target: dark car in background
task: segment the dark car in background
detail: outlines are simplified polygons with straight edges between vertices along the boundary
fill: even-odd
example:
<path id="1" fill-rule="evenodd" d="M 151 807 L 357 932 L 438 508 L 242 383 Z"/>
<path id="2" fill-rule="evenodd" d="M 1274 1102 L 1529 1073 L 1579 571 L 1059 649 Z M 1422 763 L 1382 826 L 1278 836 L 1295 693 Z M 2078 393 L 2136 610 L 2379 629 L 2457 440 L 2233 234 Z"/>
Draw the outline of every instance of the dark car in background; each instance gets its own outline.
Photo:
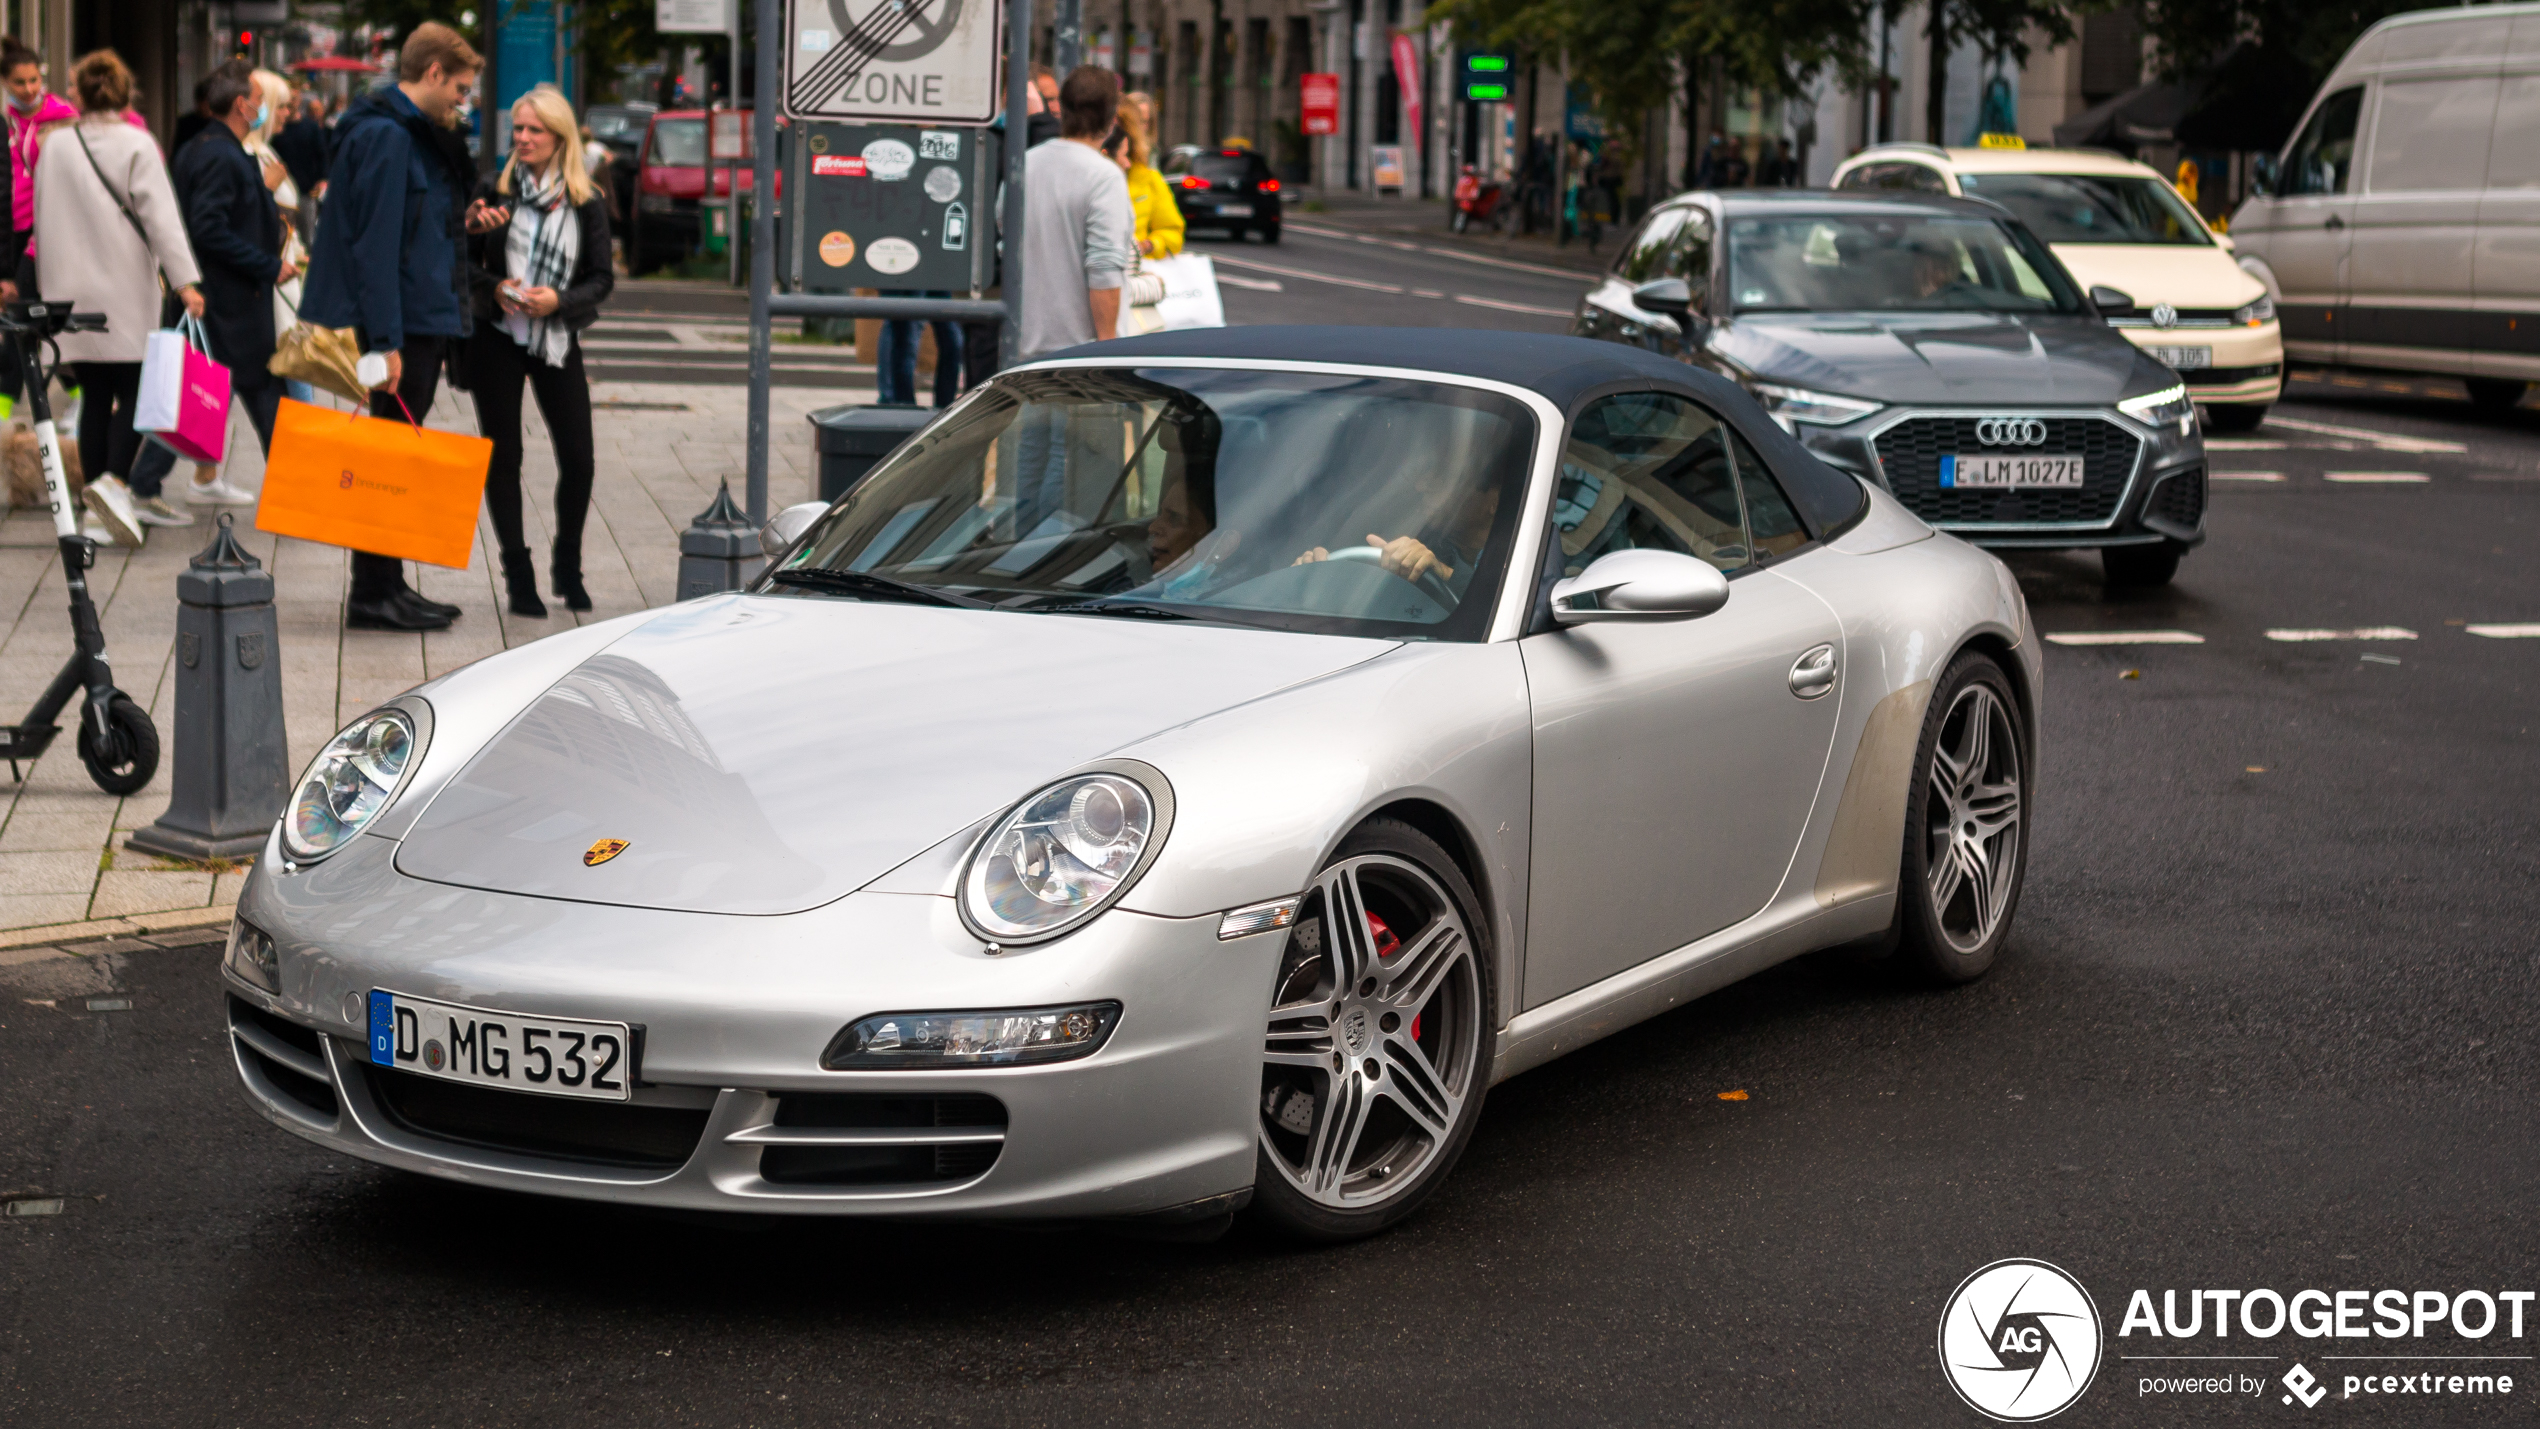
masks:
<path id="1" fill-rule="evenodd" d="M 643 146 L 652 118 L 660 107 L 645 101 L 591 106 L 583 116 L 586 134 L 609 149 L 608 181 L 613 227 L 621 234 L 629 232 Z"/>
<path id="2" fill-rule="evenodd" d="M 1920 193 L 1765 191 L 1683 194 L 1654 209 L 1578 308 L 1575 334 L 1648 347 L 1736 380 L 1823 461 L 1885 487 L 1926 523 L 1993 548 L 2099 548 L 2110 586 L 2160 585 L 2172 578 L 2181 555 L 2203 542 L 2207 473 L 2194 405 L 2178 375 L 2116 333 L 2046 246 L 1996 204 Z"/>
<path id="3" fill-rule="evenodd" d="M 1171 150 L 1160 171 L 1171 186 L 1185 224 L 1190 229 L 1219 229 L 1238 239 L 1251 232 L 1273 245 L 1280 240 L 1282 185 L 1265 159 L 1249 148 L 1233 147 L 1213 149 L 1187 145 Z"/>

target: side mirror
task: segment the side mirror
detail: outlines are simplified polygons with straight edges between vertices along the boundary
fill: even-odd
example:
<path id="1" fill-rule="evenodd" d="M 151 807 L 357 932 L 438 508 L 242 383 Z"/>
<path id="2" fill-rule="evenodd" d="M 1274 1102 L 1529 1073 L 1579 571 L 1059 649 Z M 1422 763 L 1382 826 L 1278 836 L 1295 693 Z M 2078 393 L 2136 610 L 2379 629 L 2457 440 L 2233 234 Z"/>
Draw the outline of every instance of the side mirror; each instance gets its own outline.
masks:
<path id="1" fill-rule="evenodd" d="M 1706 615 L 1720 609 L 1730 597 L 1730 587 L 1724 574 L 1709 564 L 1689 555 L 1652 548 L 1611 552 L 1589 565 L 1581 574 L 1555 583 L 1550 599 L 1555 623 L 1568 626 L 1588 623 L 1684 619 Z"/>
<path id="2" fill-rule="evenodd" d="M 2135 308 L 2135 301 L 2129 293 L 2104 285 L 2093 285 L 2088 292 L 2092 303 L 2105 315 L 2130 313 Z"/>
<path id="3" fill-rule="evenodd" d="M 2272 197 L 2276 193 L 2279 174 L 2278 160 L 2271 154 L 2260 154 L 2251 164 L 2249 172 L 2251 195 L 2255 197 Z"/>
<path id="4" fill-rule="evenodd" d="M 759 540 L 763 552 L 770 560 L 780 556 L 829 508 L 828 503 L 814 501 L 790 506 L 776 514 L 760 531 Z"/>
<path id="5" fill-rule="evenodd" d="M 1696 309 L 1693 291 L 1685 279 L 1677 278 L 1662 278 L 1639 286 L 1633 291 L 1632 302 L 1643 311 L 1664 315 L 1674 320 L 1682 337 L 1689 342 L 1699 342 L 1710 328 L 1707 317 Z"/>

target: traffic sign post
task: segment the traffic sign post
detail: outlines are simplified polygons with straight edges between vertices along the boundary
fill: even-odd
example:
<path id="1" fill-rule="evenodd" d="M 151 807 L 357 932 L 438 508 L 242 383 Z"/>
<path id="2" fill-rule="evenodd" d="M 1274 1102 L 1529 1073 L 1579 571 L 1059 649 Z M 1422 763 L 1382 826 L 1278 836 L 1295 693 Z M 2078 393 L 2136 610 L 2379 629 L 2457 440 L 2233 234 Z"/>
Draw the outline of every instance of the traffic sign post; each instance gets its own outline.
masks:
<path id="1" fill-rule="evenodd" d="M 795 119 L 984 125 L 999 109 L 996 86 L 999 28 L 995 0 L 788 0 L 783 90 L 786 114 Z"/>
<path id="2" fill-rule="evenodd" d="M 1512 96 L 1513 60 L 1506 54 L 1468 52 L 1464 57 L 1463 98 L 1473 102 L 1507 102 Z"/>
<path id="3" fill-rule="evenodd" d="M 784 43 L 756 46 L 755 93 L 781 96 L 784 112 L 807 132 L 816 120 L 854 120 L 941 125 L 986 124 L 1002 109 L 1018 128 L 1025 113 L 1034 0 L 984 0 L 754 0 L 758 35 L 786 37 Z M 976 202 L 963 215 L 963 235 L 983 273 L 995 273 L 1002 300 L 860 297 L 774 292 L 778 261 L 770 208 L 774 187 L 776 105 L 755 105 L 750 274 L 751 330 L 746 469 L 746 513 L 753 526 L 767 521 L 767 483 L 773 318 L 887 318 L 999 323 L 1000 366 L 1014 361 L 1020 324 L 1025 145 L 1002 145 L 1001 223 L 988 223 L 991 201 L 983 178 L 972 181 Z M 933 232 L 939 250 L 950 223 L 948 200 Z M 802 215 L 810 204 L 799 186 L 787 194 Z M 989 146 L 985 135 L 972 134 L 973 154 Z M 920 191 L 929 171 L 918 169 Z"/>

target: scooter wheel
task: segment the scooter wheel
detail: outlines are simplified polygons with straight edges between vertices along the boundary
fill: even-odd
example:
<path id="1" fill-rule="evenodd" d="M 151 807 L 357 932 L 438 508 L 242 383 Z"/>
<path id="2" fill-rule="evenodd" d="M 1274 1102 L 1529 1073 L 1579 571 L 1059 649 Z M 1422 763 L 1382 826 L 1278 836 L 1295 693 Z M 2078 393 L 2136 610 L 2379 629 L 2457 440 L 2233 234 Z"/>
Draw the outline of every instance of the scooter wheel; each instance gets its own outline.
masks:
<path id="1" fill-rule="evenodd" d="M 108 705 L 108 730 L 103 750 L 85 718 L 81 721 L 77 744 L 79 756 L 96 785 L 109 794 L 127 796 L 145 789 L 155 774 L 161 753 L 158 733 L 146 712 L 127 696 L 117 692 Z"/>

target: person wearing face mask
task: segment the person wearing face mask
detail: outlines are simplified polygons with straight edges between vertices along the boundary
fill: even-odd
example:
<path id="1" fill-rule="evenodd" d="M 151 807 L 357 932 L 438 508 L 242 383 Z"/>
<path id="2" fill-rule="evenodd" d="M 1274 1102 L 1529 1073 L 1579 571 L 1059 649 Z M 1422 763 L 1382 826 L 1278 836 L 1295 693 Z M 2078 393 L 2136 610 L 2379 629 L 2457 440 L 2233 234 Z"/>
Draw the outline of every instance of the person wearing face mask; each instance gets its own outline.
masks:
<path id="1" fill-rule="evenodd" d="M 42 132 L 77 119 L 78 109 L 46 89 L 39 55 L 14 39 L 0 39 L 0 90 L 5 92 L 10 184 L 10 240 L 0 272 L 0 301 L 15 301 L 20 288 L 19 270 L 32 236 L 34 195 L 33 175 Z"/>
<path id="2" fill-rule="evenodd" d="M 206 99 L 213 121 L 178 153 L 173 169 L 173 183 L 200 268 L 207 304 L 204 325 L 212 358 L 230 369 L 233 390 L 262 443 L 269 447 L 281 388 L 267 368 L 275 348 L 273 293 L 277 285 L 298 275 L 298 266 L 284 256 L 286 229 L 262 166 L 246 147 L 247 138 L 270 112 L 247 61 L 238 58 L 216 68 L 208 78 Z M 228 487 L 215 476 L 208 484 L 198 479 L 189 498 L 195 502 L 251 503 L 254 497 Z M 166 503 L 135 489 L 146 505 Z"/>

